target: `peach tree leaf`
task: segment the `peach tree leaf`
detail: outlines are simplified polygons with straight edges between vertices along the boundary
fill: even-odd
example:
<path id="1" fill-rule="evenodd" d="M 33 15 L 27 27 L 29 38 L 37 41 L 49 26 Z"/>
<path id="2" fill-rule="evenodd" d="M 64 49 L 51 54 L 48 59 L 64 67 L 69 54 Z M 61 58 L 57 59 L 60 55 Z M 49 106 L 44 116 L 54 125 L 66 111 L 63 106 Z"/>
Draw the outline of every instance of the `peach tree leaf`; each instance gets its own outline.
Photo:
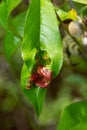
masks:
<path id="1" fill-rule="evenodd" d="M 57 20 L 54 8 L 50 0 L 31 0 L 29 8 L 27 14 L 25 23 L 23 40 L 22 45 L 22 55 L 24 62 L 23 68 L 22 69 L 21 80 L 22 84 L 22 88 L 26 96 L 33 104 L 36 110 L 38 115 L 40 114 L 45 96 L 46 89 L 43 89 L 38 87 L 34 85 L 31 86 L 31 89 L 27 90 L 26 91 L 27 81 L 29 79 L 36 64 L 36 56 L 39 51 L 46 51 L 50 58 L 50 64 L 47 66 L 49 69 L 53 74 L 53 78 L 57 76 L 60 71 L 60 69 L 62 65 L 63 57 L 62 50 L 62 46 L 60 34 L 58 27 L 58 25 Z M 36 96 L 36 100 L 35 102 L 35 98 Z"/>

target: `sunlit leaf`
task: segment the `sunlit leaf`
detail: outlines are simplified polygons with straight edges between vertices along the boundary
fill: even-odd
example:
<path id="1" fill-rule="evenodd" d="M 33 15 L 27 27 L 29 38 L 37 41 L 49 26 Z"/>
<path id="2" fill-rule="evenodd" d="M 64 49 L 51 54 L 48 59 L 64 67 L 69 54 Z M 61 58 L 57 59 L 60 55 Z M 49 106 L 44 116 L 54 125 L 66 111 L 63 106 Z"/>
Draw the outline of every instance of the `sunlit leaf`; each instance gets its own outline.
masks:
<path id="1" fill-rule="evenodd" d="M 77 12 L 73 9 L 67 12 L 59 8 L 57 9 L 56 10 L 58 15 L 62 22 L 63 21 L 69 19 L 74 20 L 78 19 Z"/>
<path id="2" fill-rule="evenodd" d="M 76 20 L 78 17 L 76 10 L 73 9 L 69 11 L 67 15 L 67 19 L 69 19 Z"/>
<path id="3" fill-rule="evenodd" d="M 64 21 L 65 20 L 67 16 L 67 12 L 59 8 L 57 9 L 56 10 L 56 11 L 61 20 Z"/>

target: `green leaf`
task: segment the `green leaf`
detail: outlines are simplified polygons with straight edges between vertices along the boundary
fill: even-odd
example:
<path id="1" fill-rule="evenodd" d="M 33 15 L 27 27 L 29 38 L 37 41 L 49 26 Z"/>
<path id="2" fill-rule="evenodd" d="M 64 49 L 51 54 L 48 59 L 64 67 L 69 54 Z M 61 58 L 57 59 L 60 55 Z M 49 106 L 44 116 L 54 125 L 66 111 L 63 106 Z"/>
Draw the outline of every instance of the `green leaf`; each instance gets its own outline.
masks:
<path id="1" fill-rule="evenodd" d="M 14 28 L 12 33 L 8 27 L 8 22 L 11 28 L 13 28 L 11 24 L 11 21 L 9 21 L 10 14 L 13 9 L 22 1 L 20 0 L 5 0 L 1 2 L 0 5 L 0 25 L 5 29 L 6 33 L 4 45 L 5 53 L 6 53 L 6 57 L 10 60 L 10 59 L 12 55 L 19 45 L 20 41 L 20 39 L 15 36 L 14 37 L 14 33 L 15 29 Z M 17 24 L 20 24 L 16 27 L 20 26 L 19 27 L 23 25 L 19 23 Z M 16 21 L 14 20 L 15 23 L 17 23 L 17 19 Z"/>
<path id="2" fill-rule="evenodd" d="M 40 1 L 38 0 L 32 0 L 28 11 L 27 14 L 25 25 L 24 31 L 24 35 L 22 47 L 22 55 L 24 60 L 28 67 L 31 72 L 33 67 L 33 61 L 35 64 L 35 57 L 34 59 L 36 52 L 37 54 L 37 49 L 39 45 L 39 41 L 40 29 Z M 32 57 L 33 54 L 33 59 Z"/>
<path id="3" fill-rule="evenodd" d="M 8 28 L 6 27 L 7 21 L 7 11 L 6 6 L 4 1 L 3 0 L 0 4 L 0 25 L 4 28 Z"/>
<path id="4" fill-rule="evenodd" d="M 7 59 L 10 61 L 10 60 L 15 52 L 16 50 L 19 46 L 21 42 L 21 40 L 17 37 L 15 36 L 13 32 L 12 32 L 8 29 L 6 32 L 6 34 L 4 44 L 4 48 Z M 13 22 L 13 25 L 14 27 L 21 36 L 23 36 L 24 30 L 24 24 L 26 13 L 27 12 L 24 12 L 20 14 L 14 18 L 12 22 Z"/>
<path id="5" fill-rule="evenodd" d="M 53 77 L 57 76 L 57 75 L 59 72 L 62 65 L 63 56 L 62 51 L 61 39 L 60 34 L 58 27 L 57 19 L 56 17 L 54 8 L 51 2 L 47 0 L 31 0 L 31 2 L 28 10 L 25 24 L 23 41 L 22 46 L 22 56 L 24 60 L 24 63 L 21 76 L 22 88 L 25 94 L 29 100 L 33 103 L 36 110 L 38 114 L 39 115 L 41 111 L 46 90 L 38 87 L 34 85 L 31 86 L 31 89 L 27 90 L 26 89 L 27 83 L 28 85 L 27 80 L 29 80 L 30 77 L 33 69 L 36 64 L 36 56 L 39 51 L 43 51 L 47 52 L 48 56 L 49 56 L 51 61 L 50 64 L 47 65 L 49 69 L 53 72 Z M 35 98 L 36 96 L 36 100 Z"/>
<path id="6" fill-rule="evenodd" d="M 21 1 L 22 0 L 5 0 L 5 4 L 7 8 L 7 16 L 9 16 L 11 12 Z"/>
<path id="7" fill-rule="evenodd" d="M 25 62 L 28 67 L 32 65 L 28 62 L 32 59 L 32 55 L 36 53 L 37 53 L 38 49 L 42 50 L 46 50 L 49 55 L 51 59 L 51 63 L 49 67 L 53 72 L 54 77 L 58 74 L 62 64 L 62 56 L 63 58 L 61 40 L 60 33 L 58 29 L 57 21 L 54 9 L 52 4 L 50 4 L 52 3 L 47 1 L 49 0 L 36 0 L 34 1 L 32 0 L 31 3 L 29 10 L 28 10 L 26 22 L 24 31 L 24 35 L 22 49 L 22 55 Z M 33 53 L 32 53 L 31 58 L 30 55 L 32 51 Z M 34 52 L 33 49 L 37 51 Z M 34 58 L 33 60 L 35 60 Z"/>
<path id="8" fill-rule="evenodd" d="M 72 0 L 75 2 L 82 3 L 83 4 L 87 4 L 87 0 Z"/>
<path id="9" fill-rule="evenodd" d="M 87 122 L 82 122 L 84 123 L 81 123 L 70 129 L 71 130 L 86 130 L 87 128 Z"/>
<path id="10" fill-rule="evenodd" d="M 26 15 L 26 11 L 25 11 L 23 12 L 18 15 L 13 19 L 12 18 L 12 23 L 15 29 L 16 31 L 17 29 L 17 31 L 20 35 L 22 38 L 24 34 L 24 26 Z"/>
<path id="11" fill-rule="evenodd" d="M 84 128 L 83 123 L 85 123 L 85 122 L 87 123 L 87 101 L 77 102 L 77 103 L 74 103 L 68 106 L 68 107 L 66 107 L 64 111 L 60 120 L 59 124 L 58 124 L 58 130 L 73 130 L 79 127 L 80 129 L 77 129 L 77 130 L 80 130 L 81 129 L 81 130 L 84 130 L 84 129 L 81 129 L 83 127 Z M 87 127 L 86 125 L 85 127 Z M 81 128 L 80 128 L 81 125 Z"/>
<path id="12" fill-rule="evenodd" d="M 7 31 L 5 38 L 4 44 L 4 48 L 7 59 L 10 61 L 10 59 L 12 55 L 15 51 L 17 48 L 17 47 L 20 43 L 18 38 L 14 36 L 14 35 L 11 31 Z"/>
<path id="13" fill-rule="evenodd" d="M 46 95 L 46 88 L 43 89 L 38 87 L 37 90 L 36 94 L 37 96 L 37 101 L 38 113 L 36 114 L 40 115 L 41 112 L 43 107 L 45 95 Z"/>
<path id="14" fill-rule="evenodd" d="M 56 11 L 61 20 L 64 21 L 65 20 L 67 16 L 67 12 L 59 8 L 57 8 Z"/>
<path id="15" fill-rule="evenodd" d="M 21 1 L 22 0 L 4 0 L 6 1 L 2 1 L 0 4 L 0 25 L 4 27 L 6 30 L 7 28 L 7 24 L 8 18 L 11 12 Z"/>
<path id="16" fill-rule="evenodd" d="M 78 19 L 77 14 L 77 12 L 73 9 L 67 12 L 59 8 L 57 8 L 56 11 L 62 22 L 63 21 L 69 19 L 74 20 Z"/>
<path id="17" fill-rule="evenodd" d="M 40 49 L 42 50 L 46 50 L 48 54 L 51 59 L 51 63 L 49 67 L 50 69 L 50 71 L 51 69 L 53 73 L 53 77 L 57 76 L 59 72 L 62 65 L 62 60 L 63 56 L 62 51 L 61 39 L 60 34 L 58 27 L 57 20 L 53 6 L 50 2 L 47 1 L 49 0 L 41 0 L 41 18 L 40 33 Z"/>

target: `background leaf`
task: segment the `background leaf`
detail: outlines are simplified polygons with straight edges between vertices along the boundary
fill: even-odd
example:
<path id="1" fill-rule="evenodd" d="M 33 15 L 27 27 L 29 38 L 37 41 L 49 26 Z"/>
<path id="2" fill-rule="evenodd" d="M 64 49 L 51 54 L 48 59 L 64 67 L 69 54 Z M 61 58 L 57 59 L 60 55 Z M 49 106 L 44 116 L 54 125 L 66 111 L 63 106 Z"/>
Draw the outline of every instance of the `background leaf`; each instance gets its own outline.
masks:
<path id="1" fill-rule="evenodd" d="M 9 30 L 10 31 L 7 31 L 4 43 L 4 48 L 7 59 L 10 61 L 11 57 L 14 53 L 20 43 L 20 40 L 16 37 L 15 37 L 13 33 Z"/>
<path id="2" fill-rule="evenodd" d="M 21 45 L 21 40 L 16 36 L 15 36 L 13 32 L 8 29 L 6 32 L 6 34 L 4 44 L 4 48 L 7 59 L 10 61 L 17 48 Z M 12 20 L 13 23 L 13 27 L 14 25 L 15 31 L 16 29 L 18 33 L 22 36 L 23 36 L 24 30 L 24 24 L 25 20 L 26 12 L 24 12 L 20 14 L 14 18 L 13 17 L 13 22 Z"/>
<path id="3" fill-rule="evenodd" d="M 59 123 L 58 130 L 73 130 L 77 128 L 77 129 L 80 128 L 81 125 L 81 129 L 83 127 L 83 129 L 80 130 L 84 130 L 84 128 L 85 127 L 87 127 L 86 125 L 84 126 L 83 126 L 83 122 L 84 124 L 86 122 L 87 124 L 87 101 L 84 101 L 80 102 L 74 103 L 65 108 L 64 112 L 63 113 Z"/>
<path id="4" fill-rule="evenodd" d="M 6 26 L 7 20 L 7 11 L 6 6 L 4 1 L 3 0 L 0 4 L 0 25 L 4 28 L 6 29 L 8 27 Z"/>
<path id="5" fill-rule="evenodd" d="M 11 12 L 21 1 L 22 0 L 5 0 L 5 2 L 7 9 L 7 16 L 9 16 Z"/>
<path id="6" fill-rule="evenodd" d="M 74 127 L 69 130 L 86 130 L 87 128 L 87 122 L 82 122 L 84 123 L 81 123 L 75 127 Z"/>
<path id="7" fill-rule="evenodd" d="M 0 4 L 0 25 L 5 29 L 6 33 L 4 44 L 5 53 L 8 60 L 10 60 L 10 59 L 12 55 L 15 51 L 19 45 L 20 43 L 20 39 L 15 36 L 14 37 L 14 32 L 15 28 L 12 33 L 11 31 L 8 27 L 8 22 L 10 26 L 12 26 L 11 23 L 11 21 L 9 21 L 9 17 L 11 12 L 21 1 L 22 0 L 14 0 L 16 1 L 12 0 L 4 0 L 6 1 L 2 1 Z M 24 26 L 23 27 L 24 22 L 24 18 L 22 14 L 22 17 L 21 15 L 15 18 L 17 19 L 14 19 L 14 24 L 17 29 L 18 32 L 19 28 L 23 28 Z M 20 20 L 18 23 L 18 19 L 22 19 L 21 23 Z M 22 30 L 19 31 L 23 32 Z"/>
<path id="8" fill-rule="evenodd" d="M 87 4 L 87 0 L 73 0 L 73 1 L 84 4 Z"/>
<path id="9" fill-rule="evenodd" d="M 6 30 L 8 28 L 7 25 L 8 18 L 11 12 L 21 1 L 22 0 L 14 0 L 16 1 L 12 0 L 4 0 L 6 1 L 2 1 L 0 4 L 0 22 L 1 26 L 3 26 Z"/>

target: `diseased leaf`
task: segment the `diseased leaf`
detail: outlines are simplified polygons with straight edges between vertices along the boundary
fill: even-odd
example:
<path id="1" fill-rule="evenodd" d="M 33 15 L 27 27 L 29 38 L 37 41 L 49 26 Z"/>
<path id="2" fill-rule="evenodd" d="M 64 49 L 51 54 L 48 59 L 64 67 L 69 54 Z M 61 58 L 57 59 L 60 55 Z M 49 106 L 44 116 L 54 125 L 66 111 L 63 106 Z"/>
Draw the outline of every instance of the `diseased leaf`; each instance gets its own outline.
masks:
<path id="1" fill-rule="evenodd" d="M 53 77 L 57 76 L 57 75 L 59 72 L 62 65 L 62 57 L 63 59 L 62 50 L 61 40 L 60 33 L 58 27 L 56 16 L 53 6 L 50 2 L 47 1 L 49 0 L 41 0 L 41 19 L 40 34 L 40 49 L 42 50 L 46 50 L 48 54 L 51 59 L 51 62 L 49 66 L 50 70 L 52 70 L 53 74 Z"/>
<path id="2" fill-rule="evenodd" d="M 36 110 L 38 117 L 40 115 L 42 108 L 45 96 L 46 90 L 47 89 L 42 89 L 38 87 L 38 88 L 33 86 L 32 88 L 28 90 L 28 89 L 24 87 L 27 87 L 27 82 L 29 78 L 30 74 L 29 76 L 29 71 L 27 66 L 24 64 L 22 70 L 22 75 L 21 82 L 23 91 L 27 98 L 34 106 Z"/>
<path id="3" fill-rule="evenodd" d="M 65 108 L 64 112 L 63 112 L 62 116 L 58 125 L 58 129 L 56 130 L 76 130 L 76 129 L 77 128 L 77 129 L 78 130 L 80 130 L 80 129 L 78 129 L 79 128 L 80 128 L 80 125 L 82 129 L 81 130 L 85 130 L 84 129 L 84 126 L 86 129 L 87 126 L 85 126 L 87 125 L 83 126 L 83 123 L 87 123 L 87 101 L 83 101 L 81 102 L 74 103 Z"/>
<path id="4" fill-rule="evenodd" d="M 46 89 L 44 88 L 45 89 L 40 88 L 40 86 L 37 87 L 37 85 L 33 83 L 36 82 L 37 79 L 33 79 L 33 82 L 31 79 L 32 73 L 34 77 L 36 72 L 42 75 L 42 71 L 44 71 L 46 75 L 47 74 L 51 77 L 51 70 L 52 72 L 52 77 L 56 77 L 59 72 L 62 65 L 63 56 L 62 51 L 61 39 L 55 12 L 54 8 L 51 2 L 47 0 L 31 0 L 31 2 L 28 10 L 25 24 L 23 41 L 22 46 L 22 55 L 24 62 L 23 68 L 22 69 L 21 80 L 22 84 L 22 88 L 26 96 L 33 104 L 36 110 L 38 115 L 40 114 L 45 96 Z M 44 82 L 44 77 L 43 79 L 37 81 L 37 83 L 39 86 L 41 81 L 41 85 L 44 86 L 43 83 L 46 82 L 48 82 L 48 78 L 47 80 L 46 77 Z M 37 70 L 41 71 L 41 72 L 37 72 Z M 44 68 L 47 67 L 48 69 L 48 70 Z M 45 60 L 45 61 L 43 60 L 44 58 Z M 42 66 L 44 67 L 39 67 Z M 47 72 L 46 74 L 46 70 Z M 40 70 L 41 69 L 43 70 Z"/>

